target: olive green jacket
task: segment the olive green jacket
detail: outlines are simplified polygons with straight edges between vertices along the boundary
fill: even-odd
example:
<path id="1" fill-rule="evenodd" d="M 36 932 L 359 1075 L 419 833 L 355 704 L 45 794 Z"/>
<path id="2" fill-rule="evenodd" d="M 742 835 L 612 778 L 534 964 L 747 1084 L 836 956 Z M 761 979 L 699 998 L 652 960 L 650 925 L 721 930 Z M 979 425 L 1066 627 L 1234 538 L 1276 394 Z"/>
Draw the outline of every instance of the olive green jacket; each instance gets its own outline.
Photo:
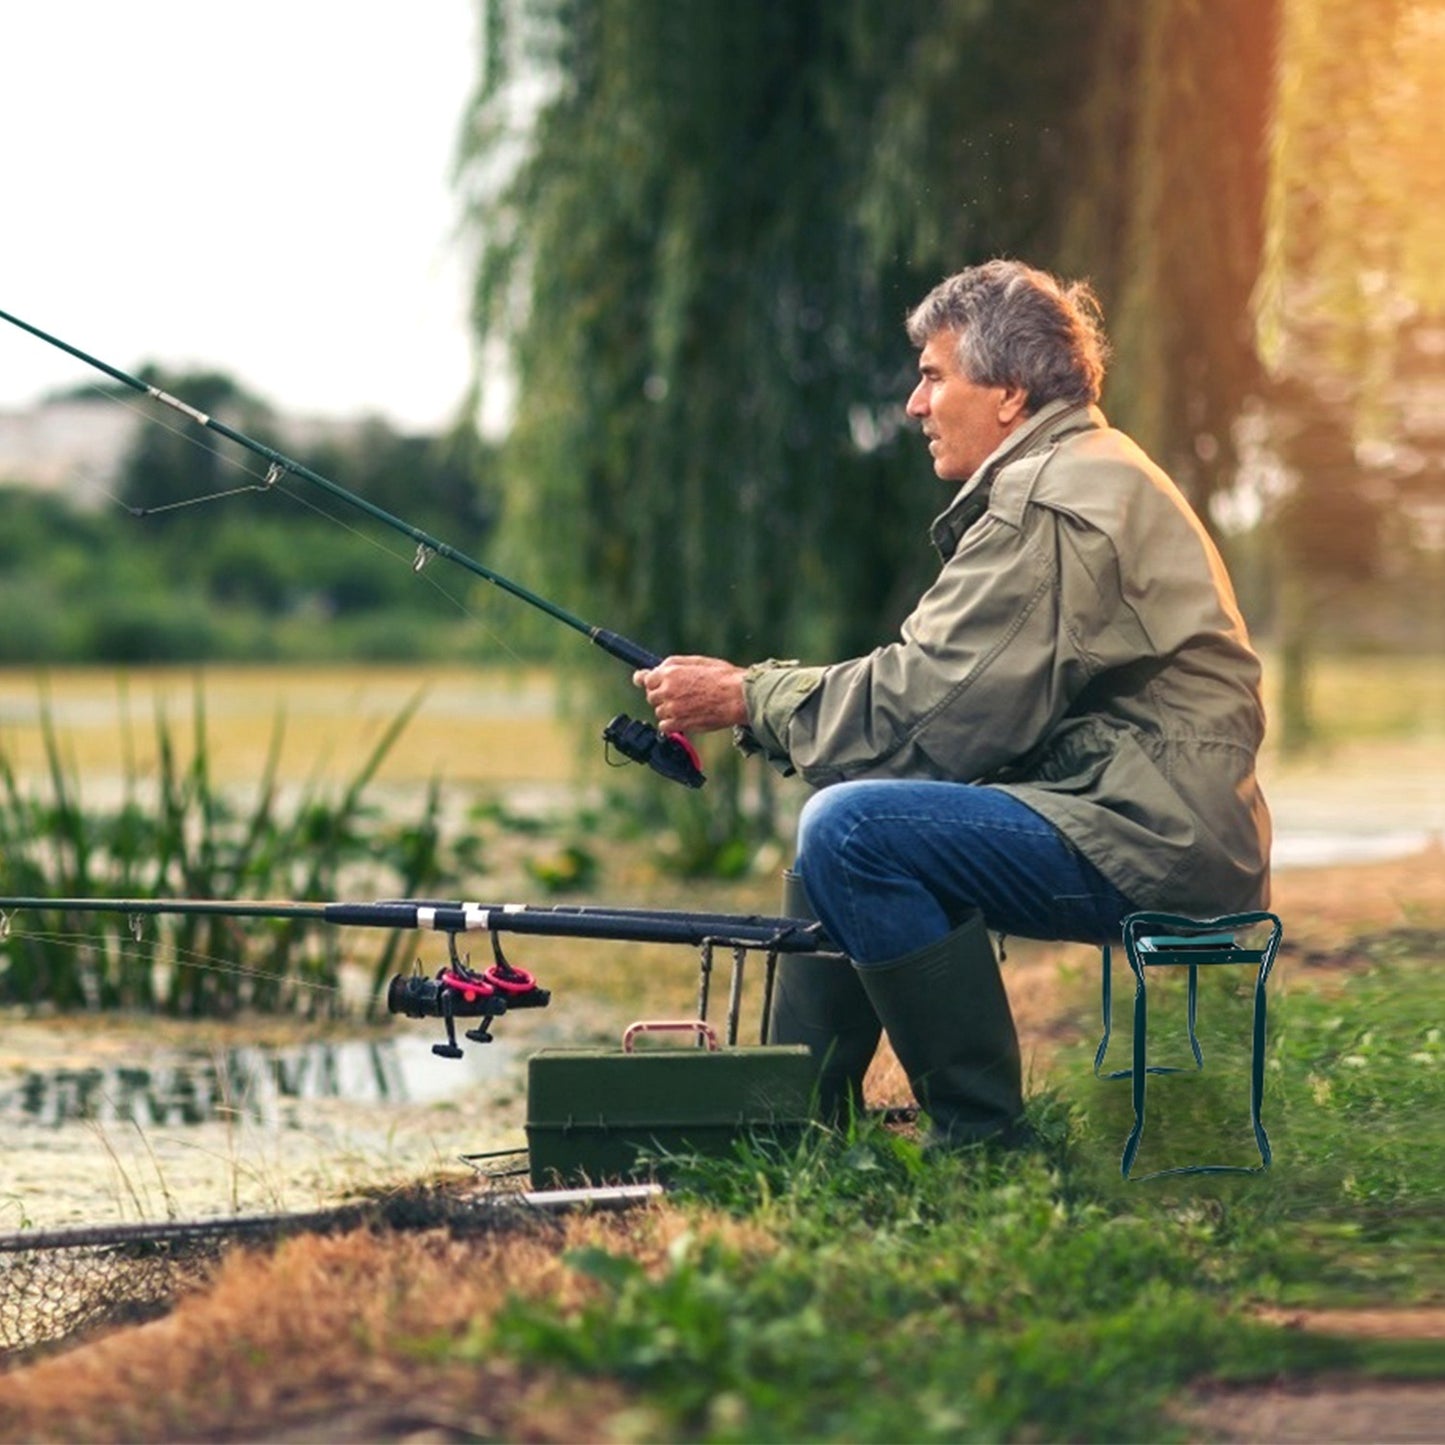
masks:
<path id="1" fill-rule="evenodd" d="M 852 779 L 940 779 L 1002 787 L 1049 820 L 1136 906 L 1209 916 L 1268 904 L 1270 821 L 1254 772 L 1264 728 L 1259 672 L 1222 560 L 1170 478 L 1095 408 L 1059 402 L 1044 407 L 1004 441 L 932 525 L 943 566 L 894 641 L 861 658 L 825 667 L 769 662 L 750 669 L 744 684 L 750 724 L 738 732 L 739 745 L 816 786 Z"/>

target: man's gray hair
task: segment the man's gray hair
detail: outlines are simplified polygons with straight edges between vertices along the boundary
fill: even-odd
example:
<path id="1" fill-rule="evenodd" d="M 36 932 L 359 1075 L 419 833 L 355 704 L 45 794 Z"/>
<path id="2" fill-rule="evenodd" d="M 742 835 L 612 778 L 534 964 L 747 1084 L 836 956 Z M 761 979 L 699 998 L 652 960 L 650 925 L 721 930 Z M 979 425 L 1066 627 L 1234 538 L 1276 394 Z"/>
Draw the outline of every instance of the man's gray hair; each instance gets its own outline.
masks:
<path id="1" fill-rule="evenodd" d="M 1029 414 L 1057 399 L 1090 404 L 1099 400 L 1109 350 L 1098 300 L 1087 281 L 1064 282 L 1048 273 L 1014 260 L 996 259 L 961 271 L 937 285 L 906 319 L 909 340 L 920 348 L 941 330 L 959 332 L 958 362 L 967 378 L 982 386 L 1018 386 L 1026 389 Z"/>

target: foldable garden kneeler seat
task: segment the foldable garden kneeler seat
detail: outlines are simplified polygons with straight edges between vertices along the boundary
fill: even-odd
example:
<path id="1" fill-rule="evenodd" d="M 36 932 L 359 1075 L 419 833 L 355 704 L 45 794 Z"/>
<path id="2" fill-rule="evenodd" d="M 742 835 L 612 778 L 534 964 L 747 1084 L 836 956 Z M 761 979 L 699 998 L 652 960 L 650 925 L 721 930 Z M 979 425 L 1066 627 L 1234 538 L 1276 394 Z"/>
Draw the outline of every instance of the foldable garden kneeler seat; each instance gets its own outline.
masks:
<path id="1" fill-rule="evenodd" d="M 1266 983 L 1282 938 L 1282 922 L 1269 912 L 1251 912 L 1204 920 L 1153 912 L 1138 912 L 1123 918 L 1122 933 L 1127 959 L 1135 977 L 1133 1064 L 1130 1068 L 1106 1074 L 1099 1073 L 1108 1048 L 1111 1028 L 1111 951 L 1106 943 L 1102 954 L 1102 995 L 1103 1035 L 1093 1064 L 1096 1076 L 1105 1079 L 1132 1078 L 1135 1122 L 1122 1154 L 1121 1171 L 1127 1181 L 1139 1146 L 1145 1121 L 1145 1092 L 1147 1075 L 1181 1072 L 1177 1067 L 1147 1065 L 1147 968 L 1166 966 L 1188 967 L 1188 1031 L 1197 1071 L 1203 1070 L 1203 1054 L 1196 1034 L 1198 967 L 1217 965 L 1252 965 L 1258 968 L 1254 998 L 1251 1097 L 1251 1119 L 1261 1159 L 1259 1166 L 1193 1165 L 1161 1170 L 1138 1178 L 1147 1179 L 1169 1174 L 1260 1172 L 1271 1167 L 1271 1150 L 1261 1119 L 1266 1033 Z M 1270 926 L 1261 946 L 1244 946 L 1238 939 L 1243 931 L 1266 924 Z"/>

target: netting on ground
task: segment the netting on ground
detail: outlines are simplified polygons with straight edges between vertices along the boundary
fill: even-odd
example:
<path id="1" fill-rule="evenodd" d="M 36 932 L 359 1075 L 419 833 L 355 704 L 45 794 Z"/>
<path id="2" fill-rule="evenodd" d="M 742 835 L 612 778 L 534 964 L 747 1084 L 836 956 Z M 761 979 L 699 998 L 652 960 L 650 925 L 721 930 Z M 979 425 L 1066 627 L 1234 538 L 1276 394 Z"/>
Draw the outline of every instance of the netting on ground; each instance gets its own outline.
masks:
<path id="1" fill-rule="evenodd" d="M 239 1237 L 234 1230 L 141 1225 L 37 1232 L 0 1236 L 0 1361 L 10 1363 L 102 1327 L 142 1321 L 164 1313 L 187 1288 L 202 1285 L 230 1242 Z"/>
<path id="2" fill-rule="evenodd" d="M 108 1328 L 164 1315 L 186 1291 L 204 1286 L 228 1251 L 237 1247 L 265 1247 L 295 1233 L 337 1232 L 363 1227 L 400 1230 L 446 1227 L 457 1233 L 504 1228 L 521 1213 L 568 1201 L 564 1193 L 521 1193 L 514 1171 L 481 1172 L 463 1187 L 423 1186 L 363 1202 L 313 1212 L 23 1231 L 0 1235 L 0 1369 Z M 632 1191 L 591 1191 L 599 1202 L 630 1203 Z"/>

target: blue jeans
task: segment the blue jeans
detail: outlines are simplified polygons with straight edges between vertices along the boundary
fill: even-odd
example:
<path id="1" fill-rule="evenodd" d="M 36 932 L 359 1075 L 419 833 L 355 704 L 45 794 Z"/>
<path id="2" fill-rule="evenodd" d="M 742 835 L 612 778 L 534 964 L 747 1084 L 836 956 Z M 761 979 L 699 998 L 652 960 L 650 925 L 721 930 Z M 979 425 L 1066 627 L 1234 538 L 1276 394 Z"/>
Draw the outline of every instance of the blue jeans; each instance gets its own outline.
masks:
<path id="1" fill-rule="evenodd" d="M 796 865 L 814 908 L 832 941 L 860 966 L 892 960 L 947 935 L 974 909 L 981 911 L 990 929 L 1016 936 L 1096 942 L 1119 935 L 1120 919 L 1133 910 L 1128 900 L 1074 848 L 1051 823 L 1009 794 L 994 787 L 935 781 L 882 780 L 840 783 L 821 790 L 808 800 L 800 817 Z"/>

